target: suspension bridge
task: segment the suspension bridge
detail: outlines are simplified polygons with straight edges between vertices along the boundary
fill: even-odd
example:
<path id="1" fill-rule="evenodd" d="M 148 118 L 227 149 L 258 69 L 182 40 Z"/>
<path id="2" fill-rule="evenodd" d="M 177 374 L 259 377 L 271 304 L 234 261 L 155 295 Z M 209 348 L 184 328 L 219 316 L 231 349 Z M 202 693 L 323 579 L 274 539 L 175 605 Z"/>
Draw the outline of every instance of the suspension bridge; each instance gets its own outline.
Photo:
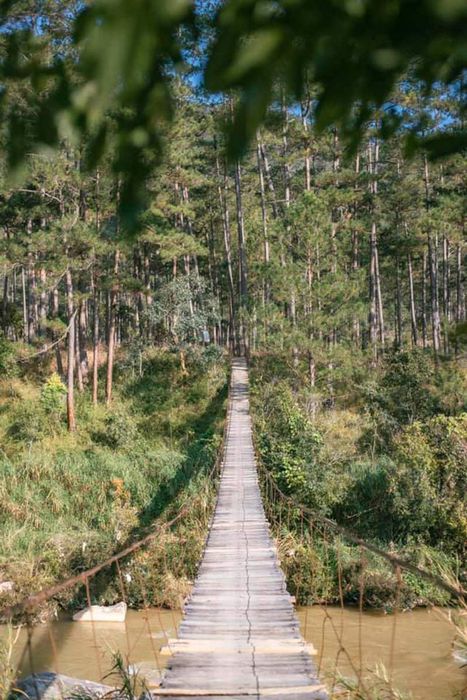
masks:
<path id="1" fill-rule="evenodd" d="M 325 700 L 327 693 L 317 677 L 310 648 L 301 637 L 291 598 L 287 591 L 284 576 L 279 566 L 262 504 L 254 455 L 248 393 L 248 373 L 245 359 L 235 359 L 232 366 L 231 393 L 223 467 L 216 507 L 200 569 L 180 627 L 178 639 L 171 643 L 172 657 L 159 689 L 154 692 L 155 697 L 236 697 L 245 696 L 313 700 Z"/>
<path id="2" fill-rule="evenodd" d="M 312 552 L 318 537 L 326 562 L 331 554 L 337 558 L 339 604 L 344 609 L 343 576 L 338 547 L 332 550 L 332 537 L 341 538 L 359 547 L 362 554 L 359 611 L 362 616 L 365 584 L 365 551 L 384 560 L 397 583 L 396 602 L 402 585 L 402 572 L 407 571 L 436 586 L 465 606 L 466 592 L 461 586 L 358 537 L 350 530 L 298 503 L 282 492 L 268 471 L 256 463 L 249 406 L 248 369 L 244 358 L 235 358 L 232 363 L 229 403 L 222 448 L 207 484 L 216 483 L 215 473 L 220 472 L 216 503 L 202 559 L 176 638 L 166 637 L 163 651 L 168 658 L 165 670 L 161 667 L 159 650 L 153 649 L 157 669 L 156 682 L 146 684 L 152 700 L 194 698 L 269 698 L 276 700 L 329 700 L 339 688 L 338 660 L 344 656 L 360 690 L 364 691 L 361 638 L 358 664 L 354 663 L 344 644 L 342 624 L 336 625 L 324 606 L 324 617 L 336 638 L 337 652 L 333 673 L 326 672 L 326 686 L 321 676 L 323 638 L 316 640 L 322 653 L 316 666 L 314 648 L 301 636 L 292 598 L 288 593 L 269 526 L 275 526 L 280 539 L 282 531 L 294 534 L 304 551 Z M 189 497 L 174 516 L 155 525 L 148 533 L 104 561 L 0 611 L 0 620 L 26 619 L 27 639 L 21 658 L 27 657 L 32 680 L 30 699 L 76 697 L 79 689 L 56 684 L 58 695 L 50 693 L 55 678 L 62 678 L 52 624 L 47 622 L 47 635 L 56 673 L 35 674 L 33 638 L 37 628 L 32 621 L 44 604 L 76 589 L 83 591 L 91 614 L 94 653 L 99 658 L 95 621 L 92 616 L 93 582 L 99 583 L 99 574 L 114 567 L 122 599 L 127 601 L 124 565 L 131 566 L 133 555 L 149 544 L 164 546 L 162 534 L 182 522 L 194 505 Z M 397 615 L 393 615 L 394 625 L 389 651 L 390 667 L 392 663 Z M 141 576 L 141 592 L 145 609 L 149 610 L 148 597 Z M 145 616 L 148 638 L 153 639 L 149 617 Z M 106 675 L 98 662 L 100 679 Z M 86 697 L 95 697 L 87 685 Z M 303 636 L 308 637 L 306 616 Z M 315 598 L 319 606 L 319 593 Z"/>

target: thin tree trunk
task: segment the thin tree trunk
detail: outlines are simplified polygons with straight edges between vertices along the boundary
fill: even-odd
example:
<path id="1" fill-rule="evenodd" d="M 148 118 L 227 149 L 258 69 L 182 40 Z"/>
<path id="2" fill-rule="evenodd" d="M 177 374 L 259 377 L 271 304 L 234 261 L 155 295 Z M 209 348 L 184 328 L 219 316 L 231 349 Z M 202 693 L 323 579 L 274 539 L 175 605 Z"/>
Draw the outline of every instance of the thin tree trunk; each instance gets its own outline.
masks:
<path id="1" fill-rule="evenodd" d="M 438 283 L 437 240 L 433 241 L 433 237 L 430 228 L 427 233 L 428 255 L 430 282 L 431 315 L 432 325 L 432 334 L 433 352 L 436 358 L 439 353 L 441 341 L 441 328 L 439 306 Z M 428 159 L 425 153 L 424 158 L 424 174 L 425 196 L 425 203 L 426 211 L 429 212 L 430 208 L 430 183 Z"/>
<path id="2" fill-rule="evenodd" d="M 75 356 L 76 372 L 77 384 L 79 392 L 83 392 L 84 390 L 83 375 L 82 375 L 80 359 L 80 348 L 79 325 L 78 315 L 79 313 L 79 305 L 76 310 L 75 319 Z"/>
<path id="3" fill-rule="evenodd" d="M 52 341 L 57 343 L 55 345 L 55 349 L 56 363 L 57 371 L 62 378 L 65 378 L 65 374 L 62 360 L 61 349 L 61 343 L 57 342 L 57 332 L 52 331 Z M 59 295 L 58 288 L 56 287 L 52 290 L 51 297 L 51 304 L 52 318 L 57 319 L 59 315 Z"/>
<path id="4" fill-rule="evenodd" d="M 370 246 L 370 264 L 369 287 L 369 294 L 370 300 L 368 324 L 369 324 L 369 340 L 372 351 L 373 361 L 376 362 L 377 358 L 377 303 L 376 280 L 376 223 L 374 220 L 371 225 Z"/>
<path id="5" fill-rule="evenodd" d="M 244 223 L 244 217 L 242 199 L 241 170 L 239 161 L 236 161 L 235 168 L 236 215 L 237 219 L 238 248 L 239 268 L 239 290 L 241 311 L 240 316 L 240 341 L 243 345 L 242 350 L 248 356 L 248 335 L 245 328 L 245 312 L 247 307 L 248 297 L 246 246 Z"/>
<path id="6" fill-rule="evenodd" d="M 427 293 L 426 289 L 427 271 L 427 256 L 424 250 L 422 260 L 422 311 L 421 315 L 422 323 L 422 344 L 424 349 L 426 349 L 428 341 L 427 338 L 427 317 L 426 313 L 427 303 Z"/>
<path id="7" fill-rule="evenodd" d="M 397 341 L 397 348 L 402 351 L 403 345 L 403 335 L 402 312 L 402 296 L 401 283 L 400 264 L 399 259 L 397 259 L 396 266 L 396 305 Z"/>
<path id="8" fill-rule="evenodd" d="M 379 337 L 380 343 L 383 350 L 385 346 L 385 336 L 384 313 L 381 286 L 381 278 L 379 266 L 379 256 L 378 247 L 376 247 L 376 292 L 378 305 Z"/>
<path id="9" fill-rule="evenodd" d="M 92 401 L 95 406 L 98 402 L 98 393 L 99 345 L 99 302 L 98 279 L 96 267 L 97 262 L 95 251 L 93 255 L 94 260 L 91 275 L 91 280 L 93 300 L 93 323 L 92 336 L 93 358 L 92 387 Z M 97 233 L 100 233 L 101 224 L 100 201 L 100 172 L 98 168 L 96 171 L 95 190 L 95 224 Z"/>
<path id="10" fill-rule="evenodd" d="M 74 398 L 74 375 L 75 353 L 75 316 L 73 298 L 73 288 L 71 270 L 67 267 L 66 276 L 67 311 L 69 327 L 68 336 L 68 355 L 67 378 L 67 420 L 69 433 L 76 431 L 76 424 Z"/>
<path id="11" fill-rule="evenodd" d="M 110 294 L 109 307 L 108 351 L 106 385 L 106 404 L 110 405 L 112 399 L 113 377 L 114 356 L 116 335 L 116 306 L 118 291 L 117 275 L 119 268 L 119 250 L 117 246 L 115 251 L 114 262 L 114 280 Z"/>
<path id="12" fill-rule="evenodd" d="M 428 240 L 429 262 L 430 283 L 431 291 L 430 295 L 431 301 L 432 331 L 433 352 L 436 357 L 439 354 L 441 342 L 441 328 L 439 307 L 438 288 L 437 257 L 436 245 L 430 234 Z"/>
<path id="13" fill-rule="evenodd" d="M 24 342 L 27 342 L 29 339 L 28 311 L 27 299 L 26 284 L 26 278 L 25 269 L 22 265 L 21 271 L 22 293 L 23 320 L 23 330 Z"/>
<path id="14" fill-rule="evenodd" d="M 227 175 L 225 171 L 222 185 L 221 180 L 219 158 L 216 145 L 216 171 L 217 169 L 218 194 L 222 220 L 223 238 L 227 267 L 227 276 L 229 295 L 229 344 L 232 352 L 238 351 L 237 345 L 236 326 L 235 292 L 235 288 L 232 261 L 230 219 L 226 196 L 227 186 Z"/>
<path id="15" fill-rule="evenodd" d="M 450 287 L 450 267 L 449 263 L 450 253 L 450 249 L 449 240 L 443 235 L 443 313 L 447 322 L 451 321 L 451 310 Z"/>
<path id="16" fill-rule="evenodd" d="M 279 215 L 279 208 L 277 202 L 277 200 L 274 183 L 272 177 L 269 162 L 265 148 L 264 144 L 261 140 L 260 144 L 260 148 L 261 156 L 264 167 L 264 171 L 266 178 L 267 185 L 271 196 L 271 206 L 273 218 L 277 219 Z"/>
<path id="17" fill-rule="evenodd" d="M 36 288 L 35 272 L 34 267 L 33 258 L 30 253 L 28 256 L 28 297 L 28 340 L 30 344 L 35 340 L 37 323 Z"/>
<path id="18" fill-rule="evenodd" d="M 266 205 L 265 188 L 263 168 L 261 160 L 260 137 L 258 132 L 257 137 L 257 161 L 260 190 L 260 197 L 262 218 L 263 238 L 263 261 L 266 267 L 270 261 L 270 254 L 268 230 L 267 209 Z M 264 305 L 268 302 L 269 294 L 269 287 L 267 279 L 263 279 L 263 299 Z"/>
<path id="19" fill-rule="evenodd" d="M 307 119 L 308 114 L 309 110 L 309 105 L 305 108 L 302 103 L 301 108 L 301 112 L 302 124 L 305 136 L 304 160 L 305 178 L 305 191 L 311 191 L 311 161 L 310 144 L 309 127 Z"/>
<path id="20" fill-rule="evenodd" d="M 2 310 L 2 319 L 3 329 L 6 335 L 8 328 L 7 319 L 8 299 L 9 279 L 8 275 L 5 271 L 3 282 L 3 287 Z"/>
<path id="21" fill-rule="evenodd" d="M 456 320 L 458 324 L 465 319 L 465 303 L 463 281 L 463 261 L 462 248 L 461 244 L 458 244 L 456 254 Z"/>
<path id="22" fill-rule="evenodd" d="M 418 334 L 414 292 L 413 270 L 411 253 L 409 252 L 407 257 L 408 269 L 409 295 L 410 314 L 411 322 L 411 331 L 412 343 L 415 348 L 418 344 Z"/>
<path id="23" fill-rule="evenodd" d="M 85 302 L 81 300 L 79 305 L 78 324 L 79 352 L 79 361 L 81 374 L 83 383 L 87 383 L 89 368 L 86 344 L 87 344 L 87 323 Z"/>
<path id="24" fill-rule="evenodd" d="M 242 305 L 246 305 L 248 292 L 247 283 L 247 272 L 246 249 L 244 221 L 244 217 L 242 199 L 241 172 L 240 163 L 237 161 L 235 165 L 235 180 L 236 202 L 237 229 L 238 239 L 239 271 L 239 291 Z"/>
<path id="25" fill-rule="evenodd" d="M 40 286 L 39 301 L 39 315 L 38 330 L 41 336 L 44 332 L 44 327 L 47 317 L 47 292 L 46 288 L 47 280 L 47 274 L 45 269 L 41 266 L 39 273 Z"/>

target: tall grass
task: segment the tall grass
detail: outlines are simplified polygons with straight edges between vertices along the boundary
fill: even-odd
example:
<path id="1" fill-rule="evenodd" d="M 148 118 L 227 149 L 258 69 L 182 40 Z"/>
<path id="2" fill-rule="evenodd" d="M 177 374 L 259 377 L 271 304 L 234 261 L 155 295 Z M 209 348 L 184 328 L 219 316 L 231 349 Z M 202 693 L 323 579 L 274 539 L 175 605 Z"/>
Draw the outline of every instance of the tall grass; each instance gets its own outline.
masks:
<path id="1" fill-rule="evenodd" d="M 120 548 L 169 509 L 186 488 L 204 491 L 203 476 L 214 462 L 223 424 L 226 394 L 226 369 L 222 361 L 203 367 L 192 364 L 188 378 L 181 375 L 176 357 L 171 352 L 151 351 L 145 357 L 142 377 L 129 377 L 117 369 L 115 400 L 110 409 L 100 405 L 94 408 L 86 391 L 77 401 L 78 433 L 70 436 L 66 433 L 64 412 L 53 422 L 41 402 L 41 386 L 24 379 L 0 383 L 0 580 L 12 580 L 15 585 L 15 592 L 1 598 L 5 603 L 94 564 Z"/>

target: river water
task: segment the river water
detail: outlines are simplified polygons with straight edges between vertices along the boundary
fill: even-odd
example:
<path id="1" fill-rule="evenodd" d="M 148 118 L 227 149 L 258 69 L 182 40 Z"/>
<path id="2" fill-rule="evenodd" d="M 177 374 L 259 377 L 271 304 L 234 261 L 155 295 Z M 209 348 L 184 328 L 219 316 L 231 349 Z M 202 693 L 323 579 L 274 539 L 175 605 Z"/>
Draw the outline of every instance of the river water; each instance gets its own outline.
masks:
<path id="1" fill-rule="evenodd" d="M 312 642 L 317 652 L 316 661 L 321 667 L 322 674 L 332 678 L 337 654 L 339 673 L 350 678 L 361 665 L 366 675 L 382 664 L 389 673 L 392 664 L 394 686 L 400 690 L 411 693 L 413 700 L 445 700 L 467 698 L 463 691 L 466 685 L 467 674 L 454 663 L 451 652 L 454 630 L 439 611 L 417 610 L 397 615 L 394 625 L 394 617 L 374 612 L 359 613 L 353 609 L 327 608 L 327 613 L 319 607 L 298 608 L 302 632 L 308 641 Z M 63 620 L 35 628 L 30 647 L 33 652 L 29 656 L 26 631 L 22 630 L 14 648 L 13 661 L 18 664 L 22 676 L 31 671 L 30 656 L 36 671 L 51 670 L 82 679 L 98 680 L 108 673 L 112 665 L 112 655 L 118 649 L 132 669 L 138 668 L 141 676 L 146 676 L 150 684 L 157 682 L 168 656 L 158 652 L 160 648 L 168 645 L 175 636 L 181 614 L 163 610 L 152 609 L 146 612 L 128 611 L 126 623 L 96 623 L 94 630 L 92 623 L 81 623 Z M 391 643 L 394 635 L 394 655 L 391 663 Z M 109 677 L 106 682 L 112 685 L 116 680 Z M 3 628 L 0 634 L 4 638 L 7 630 Z M 340 647 L 346 650 L 338 654 Z M 339 640 L 342 631 L 342 646 Z"/>

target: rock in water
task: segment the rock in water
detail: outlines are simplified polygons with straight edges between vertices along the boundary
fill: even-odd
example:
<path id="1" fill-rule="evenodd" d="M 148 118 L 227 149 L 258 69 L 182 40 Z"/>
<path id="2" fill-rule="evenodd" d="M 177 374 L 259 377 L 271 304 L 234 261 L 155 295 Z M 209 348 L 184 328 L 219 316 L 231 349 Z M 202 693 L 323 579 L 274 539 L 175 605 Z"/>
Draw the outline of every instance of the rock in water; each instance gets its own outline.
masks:
<path id="1" fill-rule="evenodd" d="M 57 674 L 50 672 L 42 672 L 30 676 L 15 683 L 11 697 L 24 700 L 65 700 L 79 697 L 93 699 L 101 698 L 115 692 L 114 688 L 102 684 L 89 681 L 72 678 L 61 674 Z"/>
<path id="2" fill-rule="evenodd" d="M 103 606 L 93 605 L 78 612 L 73 615 L 73 621 L 108 622 L 124 622 L 125 620 L 127 609 L 127 605 L 124 601 L 112 606 Z"/>

